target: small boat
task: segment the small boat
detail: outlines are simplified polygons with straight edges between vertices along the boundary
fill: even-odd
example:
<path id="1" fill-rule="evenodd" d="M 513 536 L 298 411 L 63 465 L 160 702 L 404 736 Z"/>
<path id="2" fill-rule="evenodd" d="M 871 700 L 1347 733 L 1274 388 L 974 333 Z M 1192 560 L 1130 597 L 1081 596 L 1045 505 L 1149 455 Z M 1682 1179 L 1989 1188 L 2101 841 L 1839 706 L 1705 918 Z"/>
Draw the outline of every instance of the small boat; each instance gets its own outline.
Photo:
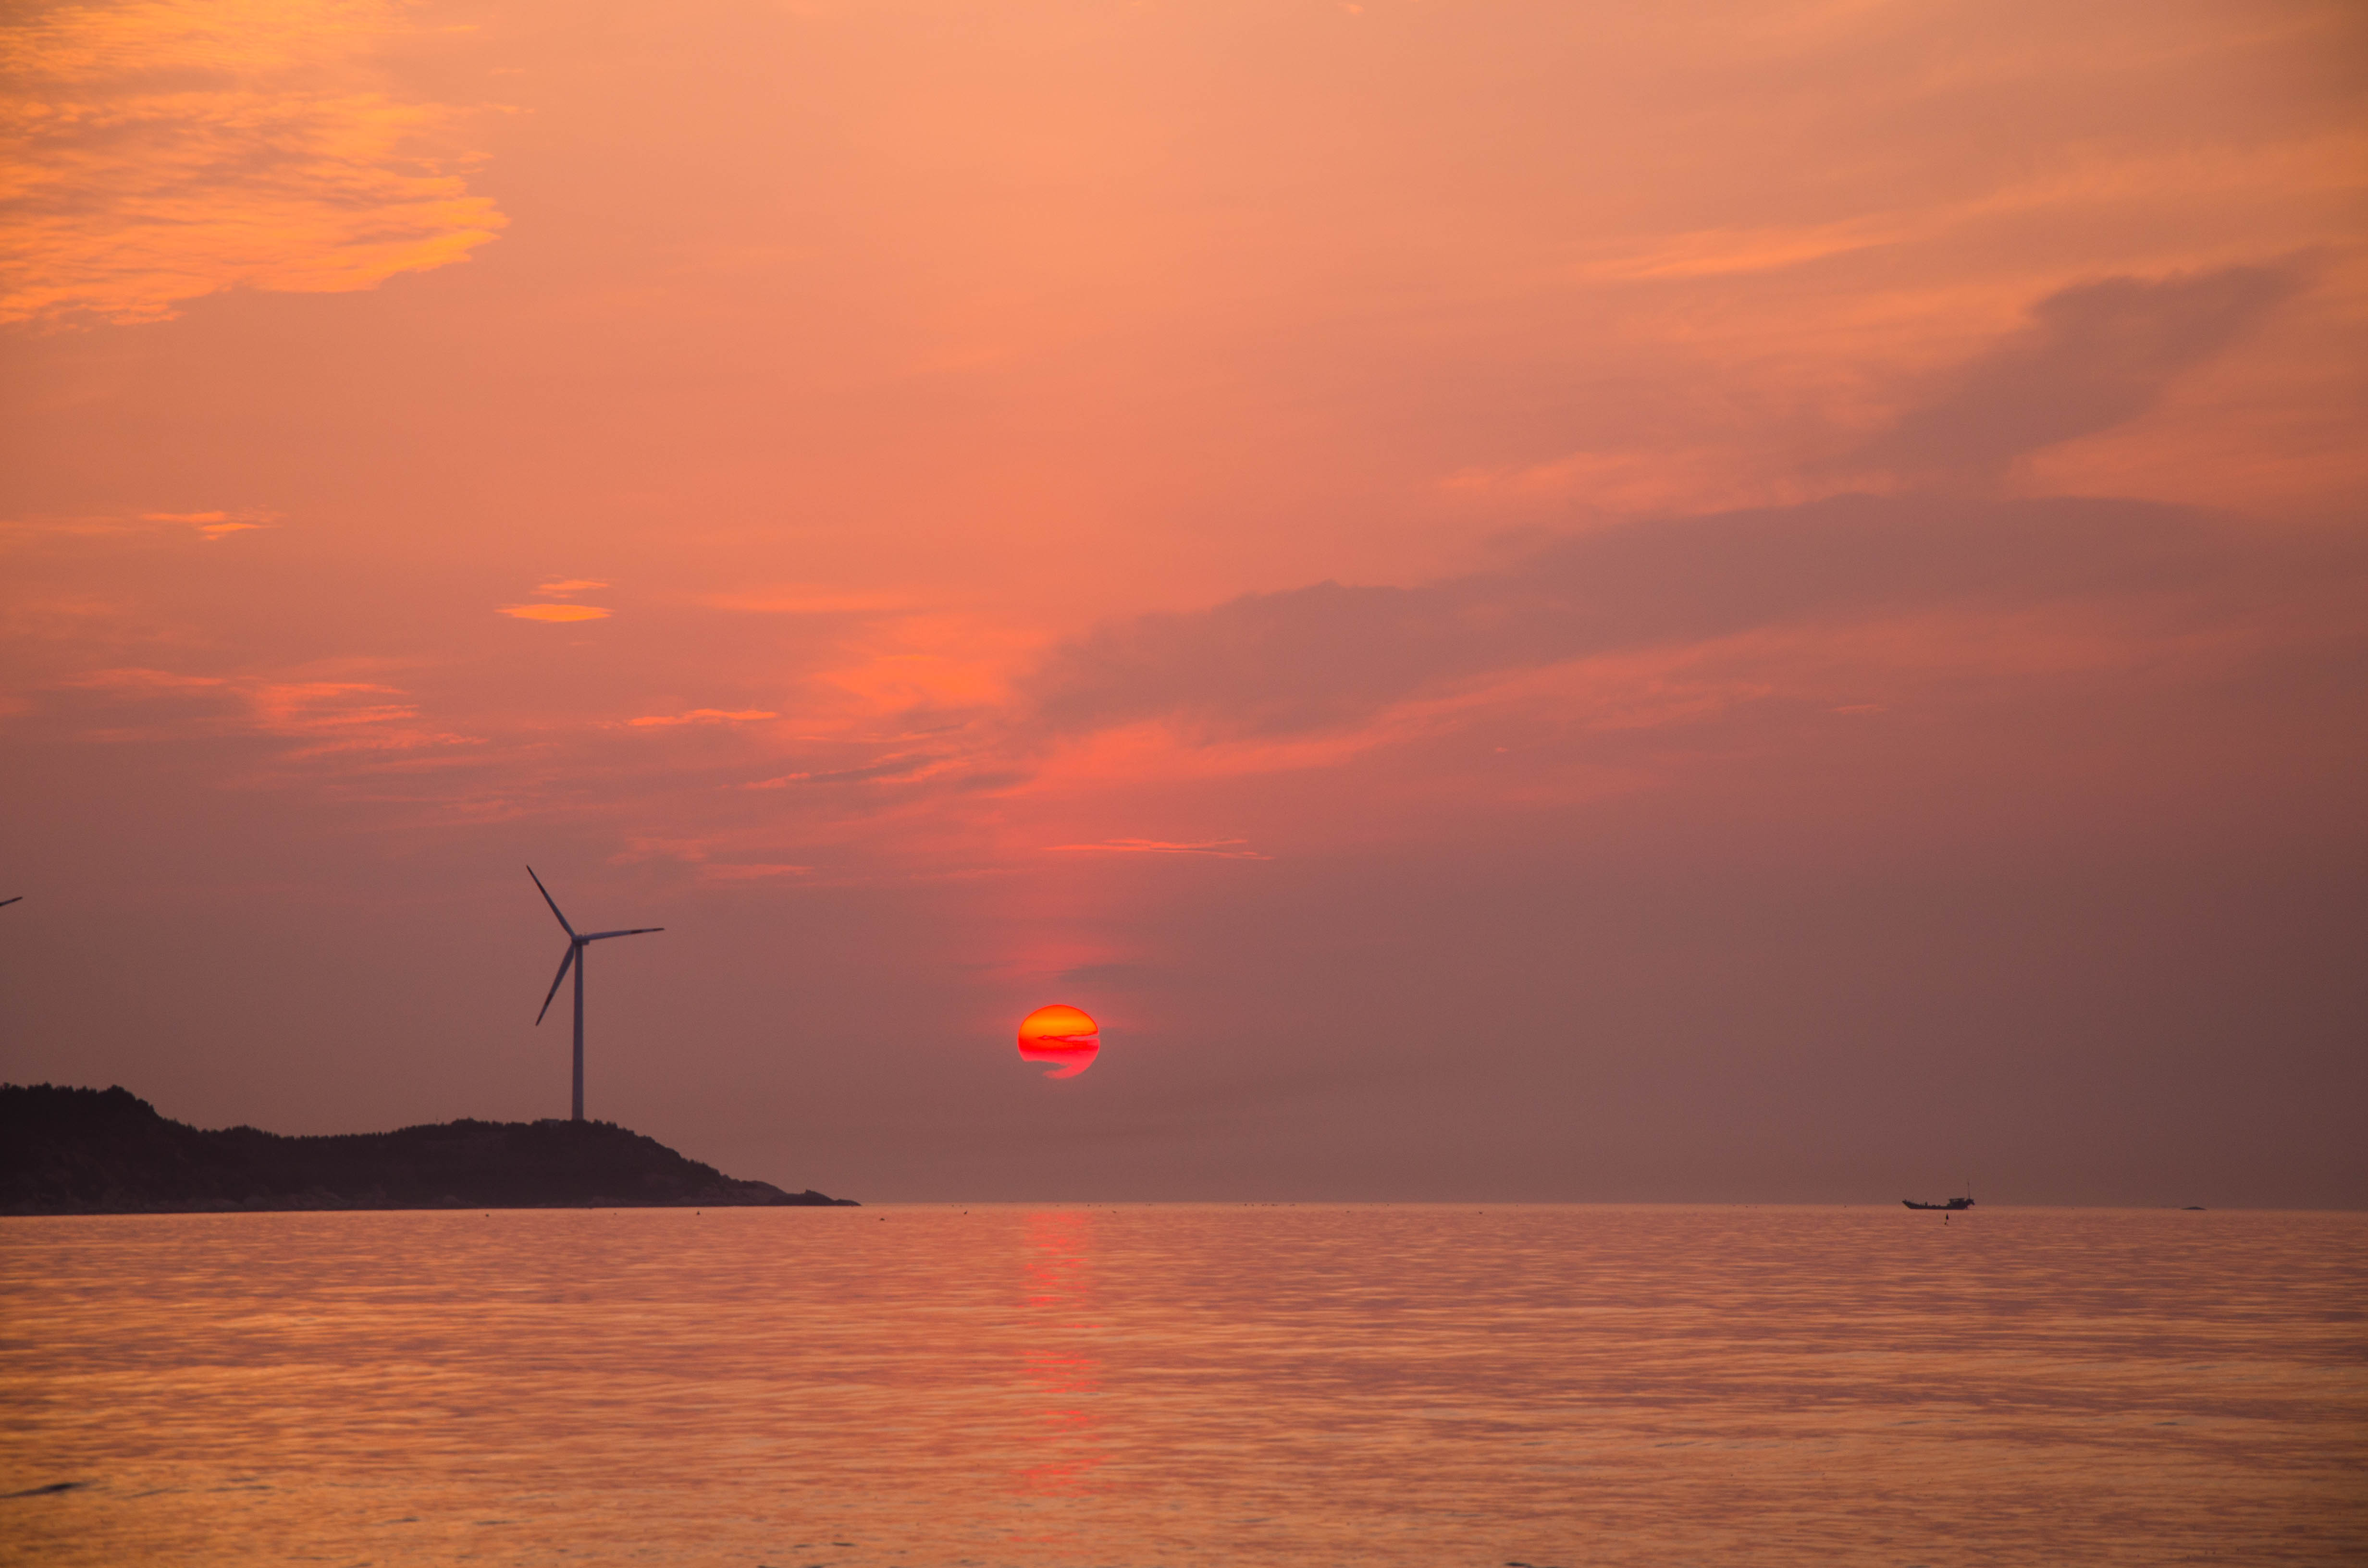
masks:
<path id="1" fill-rule="evenodd" d="M 1910 1200 L 1903 1200 L 1905 1207 L 1910 1210 L 1924 1210 L 1960 1211 L 1975 1207 L 1975 1200 L 1968 1197 L 1953 1198 L 1941 1203 L 1928 1203 Z"/>

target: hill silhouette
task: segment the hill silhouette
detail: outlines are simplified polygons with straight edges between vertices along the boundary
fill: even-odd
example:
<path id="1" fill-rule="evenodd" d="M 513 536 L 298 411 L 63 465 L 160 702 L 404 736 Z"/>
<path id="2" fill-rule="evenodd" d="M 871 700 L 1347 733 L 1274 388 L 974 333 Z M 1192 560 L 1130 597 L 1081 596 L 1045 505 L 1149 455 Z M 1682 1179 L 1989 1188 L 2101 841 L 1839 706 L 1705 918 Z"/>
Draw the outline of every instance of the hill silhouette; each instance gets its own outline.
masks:
<path id="1" fill-rule="evenodd" d="M 245 1126 L 207 1131 L 165 1118 L 122 1087 L 97 1088 L 0 1085 L 0 1212 L 17 1215 L 265 1210 L 697 1206 L 852 1206 L 853 1201 L 734 1179 L 612 1122 L 555 1120 L 517 1123 L 463 1120 L 363 1134 L 286 1137 Z"/>

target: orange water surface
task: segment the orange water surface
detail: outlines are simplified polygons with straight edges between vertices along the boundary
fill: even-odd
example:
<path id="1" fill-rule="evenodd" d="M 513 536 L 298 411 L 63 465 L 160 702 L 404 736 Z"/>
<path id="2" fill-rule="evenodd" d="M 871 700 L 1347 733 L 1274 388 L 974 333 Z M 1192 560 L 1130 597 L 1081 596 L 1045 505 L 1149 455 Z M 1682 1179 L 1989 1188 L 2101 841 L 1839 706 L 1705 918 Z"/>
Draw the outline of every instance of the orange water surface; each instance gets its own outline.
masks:
<path id="1" fill-rule="evenodd" d="M 1298 1206 L 365 1213 L 0 1220 L 0 1557 L 16 1563 L 1306 1564 L 2353 1563 L 2368 1561 L 2368 1215 L 1979 1210 L 1946 1224 L 1896 1209 Z"/>

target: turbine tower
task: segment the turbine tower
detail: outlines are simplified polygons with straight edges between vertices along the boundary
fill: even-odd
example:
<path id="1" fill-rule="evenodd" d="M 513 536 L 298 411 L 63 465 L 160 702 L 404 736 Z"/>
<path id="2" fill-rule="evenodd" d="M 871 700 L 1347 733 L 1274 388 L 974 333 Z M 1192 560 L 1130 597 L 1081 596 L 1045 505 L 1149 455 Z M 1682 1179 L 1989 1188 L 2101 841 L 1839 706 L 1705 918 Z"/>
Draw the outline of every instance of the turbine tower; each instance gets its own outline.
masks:
<path id="1" fill-rule="evenodd" d="M 572 1120 L 584 1121 L 584 951 L 590 943 L 607 938 L 661 931 L 664 927 L 636 928 L 579 935 L 570 924 L 529 865 L 529 873 L 569 937 L 569 947 L 535 1022 L 539 1026 L 572 965 L 575 979 L 575 987 Z"/>

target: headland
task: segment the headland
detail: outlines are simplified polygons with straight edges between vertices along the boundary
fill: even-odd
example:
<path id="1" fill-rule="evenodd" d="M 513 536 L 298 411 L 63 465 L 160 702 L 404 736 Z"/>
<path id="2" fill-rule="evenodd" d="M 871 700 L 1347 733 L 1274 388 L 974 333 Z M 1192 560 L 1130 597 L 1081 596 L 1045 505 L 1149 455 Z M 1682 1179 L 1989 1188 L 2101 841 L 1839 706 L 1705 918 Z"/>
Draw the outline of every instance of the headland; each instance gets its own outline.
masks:
<path id="1" fill-rule="evenodd" d="M 167 1119 L 120 1086 L 101 1089 L 0 1085 L 0 1215 L 359 1210 L 795 1206 L 855 1206 L 853 1200 L 733 1178 L 617 1124 L 595 1121 L 491 1122 L 465 1119 L 375 1133 L 287 1137 L 244 1126 L 208 1131 Z"/>

